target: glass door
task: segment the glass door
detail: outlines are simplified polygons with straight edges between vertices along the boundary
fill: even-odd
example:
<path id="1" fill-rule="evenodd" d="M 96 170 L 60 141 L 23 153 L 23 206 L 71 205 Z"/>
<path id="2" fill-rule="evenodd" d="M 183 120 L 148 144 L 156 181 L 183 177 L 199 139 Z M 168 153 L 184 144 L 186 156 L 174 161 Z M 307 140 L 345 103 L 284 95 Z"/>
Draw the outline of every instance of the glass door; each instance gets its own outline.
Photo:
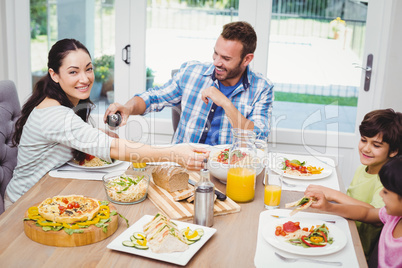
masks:
<path id="1" fill-rule="evenodd" d="M 147 7 L 146 44 L 146 72 L 147 76 L 146 89 L 156 86 L 160 86 L 167 82 L 171 77 L 173 70 L 178 69 L 185 62 L 194 60 L 202 62 L 212 62 L 213 49 L 224 24 L 238 20 L 238 12 L 239 0 L 219 1 L 189 1 L 173 0 L 171 1 L 148 1 Z M 148 116 L 164 119 L 171 119 L 171 109 L 169 108 L 158 113 L 154 113 Z"/>
<path id="2" fill-rule="evenodd" d="M 114 78 L 115 32 L 115 17 L 114 0 L 87 0 L 83 1 L 67 0 L 30 0 L 31 28 L 31 53 L 32 87 L 47 71 L 47 54 L 52 45 L 57 41 L 64 38 L 73 38 L 78 40 L 86 46 L 90 52 L 94 63 L 95 82 L 91 91 L 90 99 L 96 104 L 95 112 L 103 113 L 106 107 L 114 101 Z"/>
<path id="3" fill-rule="evenodd" d="M 321 1 L 273 0 L 270 34 L 267 77 L 274 81 L 275 101 L 273 107 L 273 127 L 305 131 L 306 130 L 331 131 L 351 133 L 355 133 L 357 107 L 362 71 L 359 67 L 363 59 L 367 11 L 367 4 L 363 4 L 357 1 Z"/>

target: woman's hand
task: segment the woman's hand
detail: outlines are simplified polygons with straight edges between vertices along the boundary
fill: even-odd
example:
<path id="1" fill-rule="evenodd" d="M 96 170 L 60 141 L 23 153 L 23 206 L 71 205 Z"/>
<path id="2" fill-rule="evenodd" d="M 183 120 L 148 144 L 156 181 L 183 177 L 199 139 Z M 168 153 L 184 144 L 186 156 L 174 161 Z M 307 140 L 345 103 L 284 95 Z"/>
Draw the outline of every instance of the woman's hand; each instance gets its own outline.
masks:
<path id="1" fill-rule="evenodd" d="M 174 162 L 175 162 L 185 167 L 190 170 L 194 170 L 198 171 L 202 169 L 203 167 L 203 163 L 204 159 L 209 157 L 209 151 L 208 151 L 204 149 L 195 148 L 189 145 L 178 144 L 180 145 L 175 145 L 173 148 L 174 157 Z"/>
<path id="2" fill-rule="evenodd" d="M 104 120 L 104 123 L 107 123 L 107 116 L 112 114 L 116 114 L 118 111 L 121 115 L 122 117 L 122 121 L 120 125 L 120 126 L 124 126 L 126 124 L 130 114 L 130 112 L 129 108 L 118 103 L 111 103 L 105 112 L 103 120 Z"/>

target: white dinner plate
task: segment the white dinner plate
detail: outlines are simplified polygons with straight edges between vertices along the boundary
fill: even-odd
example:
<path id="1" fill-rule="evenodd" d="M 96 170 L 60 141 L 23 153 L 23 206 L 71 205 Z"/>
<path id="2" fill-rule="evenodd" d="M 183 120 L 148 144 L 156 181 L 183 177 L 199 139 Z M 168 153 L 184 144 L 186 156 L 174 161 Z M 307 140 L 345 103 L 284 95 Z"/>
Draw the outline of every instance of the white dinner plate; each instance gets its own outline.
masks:
<path id="1" fill-rule="evenodd" d="M 151 249 L 145 250 L 141 250 L 131 247 L 122 246 L 122 242 L 126 240 L 130 240 L 130 236 L 132 236 L 134 232 L 143 232 L 143 226 L 152 220 L 154 216 L 149 215 L 145 215 L 110 243 L 108 244 L 107 248 L 141 256 L 157 260 L 173 263 L 178 265 L 185 266 L 190 260 L 198 251 L 212 236 L 216 231 L 216 229 L 189 223 L 185 222 L 178 221 L 172 220 L 177 226 L 179 230 L 189 227 L 193 230 L 200 228 L 204 230 L 204 234 L 200 240 L 189 246 L 187 250 L 183 252 L 163 253 L 154 253 Z"/>
<path id="2" fill-rule="evenodd" d="M 270 165 L 274 172 L 280 174 L 282 173 L 284 177 L 293 179 L 304 180 L 316 180 L 325 178 L 331 175 L 333 171 L 333 169 L 330 165 L 326 164 L 325 157 L 319 157 L 307 156 L 297 158 L 300 162 L 306 161 L 305 166 L 312 166 L 324 168 L 324 170 L 319 174 L 313 174 L 310 176 L 305 176 L 291 175 L 286 173 L 281 169 L 284 158 L 291 160 L 295 159 L 291 155 L 279 154 L 275 154 L 273 161 L 270 161 Z"/>
<path id="3" fill-rule="evenodd" d="M 283 218 L 270 220 L 268 224 L 264 227 L 263 232 L 263 236 L 266 241 L 273 246 L 286 252 L 296 254 L 310 256 L 315 256 L 326 255 L 334 253 L 339 251 L 344 248 L 347 242 L 347 238 L 343 231 L 333 224 L 316 219 L 308 218 L 301 218 L 294 217 L 290 218 Z M 329 244 L 324 247 L 317 247 L 305 248 L 301 246 L 293 245 L 285 241 L 288 240 L 281 236 L 276 236 L 275 233 L 276 227 L 288 221 L 296 222 L 300 222 L 300 227 L 302 228 L 306 227 L 310 229 L 311 226 L 321 225 L 325 223 L 328 228 L 329 232 L 329 237 L 333 237 L 333 243 Z"/>
<path id="4" fill-rule="evenodd" d="M 123 162 L 119 160 L 114 160 L 114 162 L 110 164 L 106 164 L 102 166 L 96 166 L 92 167 L 82 166 L 76 163 L 72 160 L 71 160 L 66 163 L 69 165 L 77 168 L 88 169 L 102 169 L 112 167 L 119 165 L 119 164 Z"/>

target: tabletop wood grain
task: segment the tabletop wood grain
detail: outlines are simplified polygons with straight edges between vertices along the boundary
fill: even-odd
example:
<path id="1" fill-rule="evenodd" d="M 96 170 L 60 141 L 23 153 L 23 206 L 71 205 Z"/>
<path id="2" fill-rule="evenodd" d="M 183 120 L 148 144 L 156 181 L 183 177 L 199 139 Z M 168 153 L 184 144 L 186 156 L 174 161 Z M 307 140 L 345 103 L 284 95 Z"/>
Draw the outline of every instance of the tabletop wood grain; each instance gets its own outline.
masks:
<path id="1" fill-rule="evenodd" d="M 24 234 L 23 221 L 24 212 L 31 206 L 51 196 L 59 195 L 78 194 L 88 196 L 102 200 L 106 200 L 106 195 L 101 181 L 89 181 L 55 178 L 46 175 L 10 208 L 0 216 L 0 266 L 5 267 L 110 267 L 148 267 L 152 266 L 165 267 L 176 267 L 175 265 L 134 255 L 112 250 L 105 247 L 127 228 L 124 220 L 120 218 L 118 228 L 115 234 L 104 240 L 94 244 L 77 247 L 58 247 L 42 245 L 31 240 Z M 188 263 L 187 267 L 253 267 L 258 230 L 259 214 L 264 211 L 262 179 L 261 176 L 257 178 L 255 199 L 248 203 L 240 203 L 241 212 L 215 217 L 213 227 L 218 230 L 212 237 L 195 255 Z M 148 198 L 144 202 L 134 205 L 115 205 L 119 213 L 123 215 L 133 224 L 144 215 L 154 215 L 159 211 Z M 353 221 L 348 221 L 353 241 L 360 267 L 367 267 L 357 230 Z M 284 204 L 302 198 L 303 192 L 283 191 L 280 208 L 284 208 Z M 213 181 L 218 189 L 225 193 L 225 185 L 214 179 Z M 319 212 L 313 209 L 308 209 L 309 212 Z"/>

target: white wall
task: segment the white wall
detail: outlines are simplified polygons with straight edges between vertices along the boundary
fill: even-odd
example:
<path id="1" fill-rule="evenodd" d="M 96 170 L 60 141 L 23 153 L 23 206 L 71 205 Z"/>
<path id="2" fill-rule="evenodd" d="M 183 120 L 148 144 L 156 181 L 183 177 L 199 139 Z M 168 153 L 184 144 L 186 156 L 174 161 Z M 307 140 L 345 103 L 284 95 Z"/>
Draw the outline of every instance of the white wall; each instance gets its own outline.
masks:
<path id="1" fill-rule="evenodd" d="M 390 35 L 389 40 L 389 44 L 388 48 L 384 48 L 388 51 L 386 60 L 387 62 L 385 73 L 385 77 L 384 86 L 385 90 L 380 105 L 383 108 L 392 108 L 397 111 L 402 112 L 402 87 L 401 83 L 402 71 L 402 54 L 401 50 L 402 46 L 402 16 L 399 15 L 402 13 L 402 1 L 393 1 Z"/>

